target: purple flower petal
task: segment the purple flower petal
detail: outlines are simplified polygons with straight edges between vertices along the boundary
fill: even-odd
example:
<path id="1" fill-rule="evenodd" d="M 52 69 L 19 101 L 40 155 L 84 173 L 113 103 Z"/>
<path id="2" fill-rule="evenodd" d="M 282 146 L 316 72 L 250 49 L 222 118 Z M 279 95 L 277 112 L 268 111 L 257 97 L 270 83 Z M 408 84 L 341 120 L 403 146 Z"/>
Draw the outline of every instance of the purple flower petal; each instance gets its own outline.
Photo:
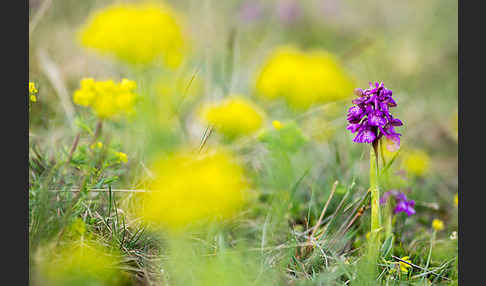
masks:
<path id="1" fill-rule="evenodd" d="M 357 135 L 353 140 L 354 142 L 359 143 L 371 143 L 375 140 L 376 136 L 376 134 L 370 129 L 363 129 L 359 131 Z"/>
<path id="2" fill-rule="evenodd" d="M 396 118 L 393 118 L 390 122 L 391 125 L 394 126 L 401 126 L 403 125 L 402 121 Z"/>
<path id="3" fill-rule="evenodd" d="M 346 128 L 353 133 L 358 132 L 353 141 L 359 143 L 371 143 L 376 140 L 380 139 L 384 136 L 392 141 L 397 147 L 400 143 L 400 134 L 395 132 L 394 127 L 403 125 L 401 120 L 393 118 L 389 111 L 390 107 L 396 106 L 396 102 L 392 99 L 392 91 L 385 88 L 383 82 L 369 82 L 369 88 L 364 90 L 359 88 L 355 89 L 355 94 L 359 97 L 352 100 L 353 106 L 348 109 L 347 119 L 350 124 Z M 361 127 L 359 127 L 355 124 L 361 124 Z"/>
<path id="4" fill-rule="evenodd" d="M 347 127 L 346 129 L 350 130 L 353 134 L 354 133 L 359 130 L 359 129 L 361 126 L 361 124 L 357 123 L 350 123 Z"/>
<path id="5" fill-rule="evenodd" d="M 383 113 L 377 110 L 376 110 L 369 115 L 369 119 L 368 121 L 370 125 L 375 126 L 384 126 L 387 122 L 386 118 L 383 117 Z"/>

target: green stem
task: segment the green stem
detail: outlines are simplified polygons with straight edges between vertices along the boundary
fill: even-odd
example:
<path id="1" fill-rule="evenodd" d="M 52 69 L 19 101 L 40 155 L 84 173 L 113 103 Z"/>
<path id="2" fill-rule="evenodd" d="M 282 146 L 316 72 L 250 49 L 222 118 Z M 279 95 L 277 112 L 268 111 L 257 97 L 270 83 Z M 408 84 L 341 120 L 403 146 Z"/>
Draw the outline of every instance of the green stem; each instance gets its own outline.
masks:
<path id="1" fill-rule="evenodd" d="M 373 143 L 373 148 L 370 152 L 370 180 L 371 202 L 371 234 L 375 233 L 377 234 L 381 226 L 380 206 L 379 203 L 380 198 L 378 176 L 378 156 L 377 149 Z M 379 235 L 375 236 L 379 237 Z"/>
<path id="2" fill-rule="evenodd" d="M 430 244 L 428 256 L 425 268 L 424 267 L 423 273 L 425 273 L 429 270 L 428 269 L 430 262 L 432 251 L 433 246 L 435 242 L 436 234 L 436 230 L 434 230 L 432 234 L 432 236 L 430 240 Z M 426 276 L 425 275 L 422 277 L 422 281 L 424 280 Z"/>
<path id="3" fill-rule="evenodd" d="M 385 207 L 385 239 L 391 236 L 392 234 L 392 212 L 389 202 Z"/>
<path id="4" fill-rule="evenodd" d="M 380 199 L 378 175 L 379 174 L 378 165 L 378 146 L 377 142 L 373 142 L 373 147 L 370 152 L 370 181 L 371 203 L 371 227 L 369 245 L 367 259 L 367 271 L 368 280 L 366 285 L 372 285 L 376 282 L 377 272 L 377 262 L 379 254 L 380 243 L 381 220 L 379 199 Z"/>

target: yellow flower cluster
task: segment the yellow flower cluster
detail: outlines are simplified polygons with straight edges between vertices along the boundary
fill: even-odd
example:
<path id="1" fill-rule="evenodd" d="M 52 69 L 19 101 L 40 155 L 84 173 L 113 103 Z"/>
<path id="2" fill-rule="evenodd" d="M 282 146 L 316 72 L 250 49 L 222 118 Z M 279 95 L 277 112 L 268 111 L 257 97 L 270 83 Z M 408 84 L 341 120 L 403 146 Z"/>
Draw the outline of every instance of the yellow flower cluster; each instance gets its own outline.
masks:
<path id="1" fill-rule="evenodd" d="M 405 170 L 410 174 L 417 176 L 422 176 L 426 174 L 428 172 L 430 163 L 430 159 L 428 155 L 428 154 L 421 150 L 411 150 L 410 152 L 406 154 L 403 162 Z"/>
<path id="2" fill-rule="evenodd" d="M 81 239 L 77 241 L 70 242 L 65 246 L 47 255 L 41 265 L 45 278 L 49 281 L 49 285 L 119 285 L 122 280 L 121 272 L 115 268 L 120 262 L 118 258 L 112 255 L 100 244 L 90 240 Z"/>
<path id="3" fill-rule="evenodd" d="M 439 231 L 443 230 L 444 228 L 444 224 L 442 220 L 438 219 L 434 219 L 432 223 L 432 226 L 434 230 Z"/>
<path id="4" fill-rule="evenodd" d="M 120 152 L 116 152 L 116 155 L 118 159 L 118 162 L 122 163 L 120 162 L 126 163 L 128 162 L 128 158 L 126 153 Z"/>
<path id="5" fill-rule="evenodd" d="M 76 104 L 83 106 L 91 107 L 99 118 L 112 118 L 122 114 L 132 114 L 134 111 L 134 106 L 136 101 L 137 95 L 133 92 L 136 87 L 136 82 L 126 79 L 124 79 L 118 84 L 111 80 L 103 81 L 96 81 L 91 78 L 86 78 L 81 80 L 80 89 L 76 90 L 73 95 L 73 99 Z"/>
<path id="6" fill-rule="evenodd" d="M 281 129 L 283 126 L 281 122 L 277 120 L 276 120 L 272 121 L 272 123 L 273 127 L 277 130 Z"/>
<path id="7" fill-rule="evenodd" d="M 264 118 L 264 113 L 256 106 L 239 95 L 234 94 L 218 103 L 208 105 L 203 108 L 200 115 L 203 120 L 215 128 L 219 132 L 230 138 L 234 138 L 239 136 L 252 134 L 262 126 Z"/>
<path id="8" fill-rule="evenodd" d="M 99 141 L 98 142 L 91 144 L 90 149 L 94 150 L 97 149 L 101 149 L 103 147 L 103 143 Z"/>
<path id="9" fill-rule="evenodd" d="M 222 150 L 209 150 L 207 154 L 196 154 L 186 151 L 180 151 L 165 158 L 156 161 L 152 169 L 155 178 L 148 184 L 149 192 L 141 194 L 143 202 L 137 213 L 147 222 L 153 223 L 155 227 L 166 227 L 170 230 L 177 230 L 192 224 L 197 224 L 206 221 L 217 221 L 231 217 L 243 204 L 247 199 L 247 187 L 243 170 L 237 163 L 231 154 Z"/>
<path id="10" fill-rule="evenodd" d="M 37 100 L 36 95 L 38 92 L 37 88 L 36 87 L 34 82 L 30 82 L 29 80 L 29 98 L 31 102 L 36 102 Z"/>
<path id="11" fill-rule="evenodd" d="M 412 268 L 412 266 L 404 262 L 400 261 L 399 264 L 401 272 L 405 274 L 408 273 L 408 268 Z M 401 259 L 407 262 L 412 263 L 409 256 L 404 256 L 406 257 L 402 257 Z"/>
<path id="12" fill-rule="evenodd" d="M 337 60 L 328 52 L 320 50 L 305 52 L 292 47 L 282 47 L 275 50 L 267 60 L 257 77 L 256 84 L 256 90 L 262 96 L 269 99 L 284 98 L 288 104 L 297 109 L 304 109 L 316 103 L 327 103 L 350 97 L 353 93 L 354 86 L 353 81 L 344 71 L 340 66 Z"/>
<path id="13" fill-rule="evenodd" d="M 177 14 L 170 7 L 153 3 L 145 3 L 143 4 L 115 4 L 104 9 L 95 14 L 81 30 L 79 36 L 82 45 L 95 50 L 102 54 L 113 55 L 118 59 L 131 64 L 147 64 L 160 61 L 170 68 L 178 67 L 181 63 L 186 52 L 187 41 L 179 22 Z"/>

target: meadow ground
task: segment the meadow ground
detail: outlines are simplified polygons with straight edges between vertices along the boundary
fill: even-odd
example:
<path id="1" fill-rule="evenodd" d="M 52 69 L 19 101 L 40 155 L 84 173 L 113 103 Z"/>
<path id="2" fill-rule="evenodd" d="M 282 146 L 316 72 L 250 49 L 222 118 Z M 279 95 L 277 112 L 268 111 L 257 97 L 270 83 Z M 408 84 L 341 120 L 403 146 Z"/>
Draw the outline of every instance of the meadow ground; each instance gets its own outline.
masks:
<path id="1" fill-rule="evenodd" d="M 458 203 L 457 104 L 458 72 L 457 1 L 289 1 L 121 1 L 29 0 L 29 260 L 31 285 L 457 285 L 457 207 Z"/>

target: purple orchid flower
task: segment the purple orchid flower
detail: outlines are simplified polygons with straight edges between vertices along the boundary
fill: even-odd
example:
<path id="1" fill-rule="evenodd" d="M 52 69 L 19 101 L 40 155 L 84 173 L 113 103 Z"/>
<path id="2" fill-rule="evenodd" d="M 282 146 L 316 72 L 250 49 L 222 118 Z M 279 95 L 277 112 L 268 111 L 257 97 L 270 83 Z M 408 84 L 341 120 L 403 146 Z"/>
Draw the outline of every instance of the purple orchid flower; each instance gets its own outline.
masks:
<path id="1" fill-rule="evenodd" d="M 393 92 L 385 88 L 383 84 L 377 82 L 373 85 L 370 81 L 370 88 L 364 90 L 359 88 L 354 91 L 358 97 L 351 102 L 355 105 L 349 108 L 347 118 L 349 124 L 347 129 L 354 133 L 358 132 L 353 141 L 357 143 L 372 143 L 384 136 L 393 142 L 399 147 L 401 134 L 395 132 L 394 127 L 403 126 L 403 121 L 393 117 L 388 108 L 398 106 L 392 97 Z"/>
<path id="2" fill-rule="evenodd" d="M 380 204 L 385 204 L 390 196 L 394 198 L 396 203 L 395 206 L 393 213 L 396 214 L 400 212 L 403 212 L 407 214 L 407 216 L 410 216 L 416 213 L 415 208 L 414 210 L 415 201 L 413 200 L 408 200 L 405 194 L 396 190 L 391 190 L 386 192 L 385 192 L 381 198 L 380 199 Z"/>

